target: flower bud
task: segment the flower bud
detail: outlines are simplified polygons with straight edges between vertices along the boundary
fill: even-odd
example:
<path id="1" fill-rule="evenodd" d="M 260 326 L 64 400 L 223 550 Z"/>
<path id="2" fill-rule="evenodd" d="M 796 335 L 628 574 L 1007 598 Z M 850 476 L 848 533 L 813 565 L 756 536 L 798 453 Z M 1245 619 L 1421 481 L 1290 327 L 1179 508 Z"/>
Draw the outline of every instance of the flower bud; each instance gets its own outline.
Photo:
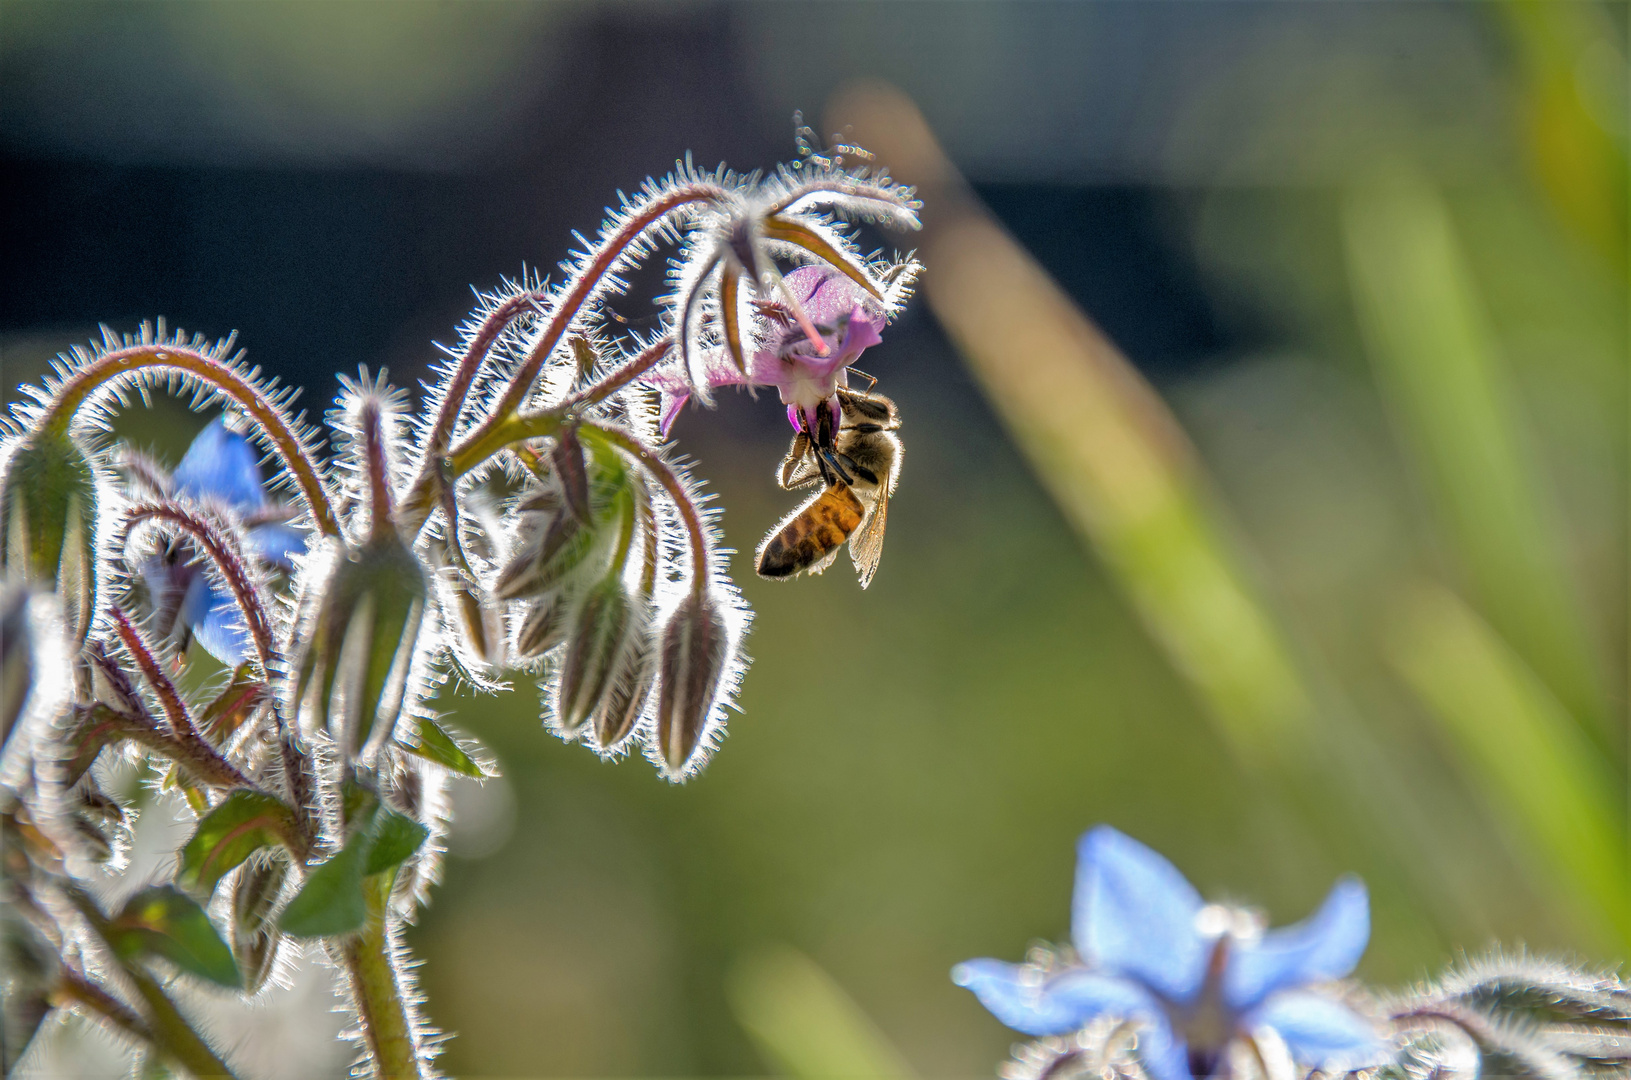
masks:
<path id="1" fill-rule="evenodd" d="M 498 605 L 487 600 L 480 589 L 461 578 L 446 582 L 444 587 L 450 619 L 456 632 L 459 658 L 467 667 L 479 671 L 496 672 L 505 665 L 505 636 L 502 612 Z"/>
<path id="2" fill-rule="evenodd" d="M 578 608 L 555 692 L 556 724 L 564 736 L 575 736 L 587 725 L 614 684 L 614 679 L 624 655 L 645 633 L 645 622 L 630 597 L 619 568 L 587 593 Z"/>
<path id="3" fill-rule="evenodd" d="M 325 727 L 348 756 L 369 759 L 391 735 L 408 695 L 408 685 L 429 589 L 427 576 L 417 557 L 393 530 L 383 529 L 355 548 L 331 540 L 331 572 L 316 575 L 304 591 L 298 641 L 303 651 L 295 661 L 292 706 L 307 731 Z"/>
<path id="4" fill-rule="evenodd" d="M 88 782 L 76 787 L 71 794 L 71 823 L 74 837 L 83 845 L 86 854 L 95 862 L 109 862 L 122 847 L 128 833 L 128 825 L 123 807 Z"/>
<path id="5" fill-rule="evenodd" d="M 20 583 L 8 583 L 0 592 L 0 753 L 4 750 L 11 733 L 21 718 L 36 676 L 28 613 L 30 594 L 28 589 Z"/>
<path id="6" fill-rule="evenodd" d="M 655 645 L 649 633 L 642 633 L 623 654 L 609 690 L 594 717 L 596 741 L 600 750 L 611 751 L 622 745 L 631 734 L 642 716 L 656 680 L 657 664 Z"/>
<path id="7" fill-rule="evenodd" d="M 656 721 L 657 750 L 665 776 L 673 780 L 684 776 L 706 734 L 731 652 L 728 628 L 717 600 L 709 594 L 688 593 L 670 616 L 661 638 L 660 675 Z"/>
<path id="8" fill-rule="evenodd" d="M 288 863 L 279 855 L 268 859 L 252 861 L 240 871 L 233 895 L 233 951 L 243 978 L 245 992 L 253 994 L 264 984 L 274 966 L 281 937 L 272 921 L 272 915 L 283 891 L 288 872 Z"/>
<path id="9" fill-rule="evenodd" d="M 569 514 L 559 514 L 534 536 L 524 539 L 510 560 L 500 572 L 494 586 L 494 596 L 502 601 L 543 595 L 558 587 L 586 561 L 595 548 L 596 529 Z"/>
<path id="10" fill-rule="evenodd" d="M 0 486 L 0 568 L 47 585 L 62 597 L 63 613 L 74 645 L 83 642 L 93 616 L 96 584 L 96 534 L 98 519 L 98 491 L 94 471 L 88 457 L 66 431 L 43 426 L 29 434 L 13 451 Z"/>
<path id="11" fill-rule="evenodd" d="M 597 446 L 589 448 L 586 462 L 581 445 L 574 438 L 569 445 L 562 443 L 566 459 L 584 463 L 587 478 L 560 476 L 558 482 L 535 490 L 517 504 L 516 512 L 521 521 L 520 537 L 510 561 L 501 569 L 493 590 L 496 598 L 503 600 L 539 597 L 564 586 L 572 578 L 591 580 L 605 570 L 614 529 L 608 528 L 628 504 L 630 479 L 627 466 L 613 449 Z M 587 509 L 582 508 L 583 492 L 567 495 L 561 488 L 576 488 L 581 479 L 587 486 Z"/>
<path id="12" fill-rule="evenodd" d="M 537 659 L 565 640 L 570 605 L 565 597 L 557 593 L 535 601 L 518 627 L 514 648 L 517 657 L 524 660 Z"/>

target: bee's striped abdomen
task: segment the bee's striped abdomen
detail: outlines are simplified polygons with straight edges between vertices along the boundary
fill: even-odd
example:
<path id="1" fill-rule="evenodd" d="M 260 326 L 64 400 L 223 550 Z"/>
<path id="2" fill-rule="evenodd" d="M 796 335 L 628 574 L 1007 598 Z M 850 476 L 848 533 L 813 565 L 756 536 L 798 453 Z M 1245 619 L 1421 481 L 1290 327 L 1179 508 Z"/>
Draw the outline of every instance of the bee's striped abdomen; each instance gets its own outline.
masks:
<path id="1" fill-rule="evenodd" d="M 758 554 L 757 573 L 768 578 L 784 578 L 808 571 L 822 569 L 860 524 L 866 509 L 848 485 L 839 483 L 824 490 L 797 510 L 766 538 Z"/>

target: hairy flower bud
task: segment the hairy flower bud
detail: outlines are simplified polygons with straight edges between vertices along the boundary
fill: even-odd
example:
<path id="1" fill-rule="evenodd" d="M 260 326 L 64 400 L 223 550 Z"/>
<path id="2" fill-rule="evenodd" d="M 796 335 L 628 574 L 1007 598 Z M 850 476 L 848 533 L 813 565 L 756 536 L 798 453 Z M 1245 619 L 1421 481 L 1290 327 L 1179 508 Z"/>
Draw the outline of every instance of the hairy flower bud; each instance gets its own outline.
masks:
<path id="1" fill-rule="evenodd" d="M 562 734 L 570 737 L 581 731 L 590 721 L 614 684 L 623 657 L 644 635 L 646 627 L 642 612 L 633 602 L 619 572 L 614 572 L 587 593 L 579 605 L 555 691 L 556 723 Z"/>
<path id="2" fill-rule="evenodd" d="M 631 735 L 643 714 L 657 676 L 657 663 L 655 643 L 650 632 L 639 635 L 624 652 L 612 679 L 611 686 L 594 717 L 596 743 L 601 751 L 612 751 L 621 746 Z"/>
<path id="3" fill-rule="evenodd" d="M 718 601 L 709 594 L 687 594 L 669 618 L 662 635 L 656 728 L 657 746 L 665 775 L 674 780 L 684 776 L 705 736 L 730 654 L 728 627 Z"/>
<path id="4" fill-rule="evenodd" d="M 47 585 L 62 597 L 63 612 L 73 643 L 83 642 L 94 612 L 96 581 L 96 543 L 98 492 L 94 471 L 86 454 L 65 430 L 41 426 L 13 450 L 0 483 L 0 568 Z"/>
<path id="5" fill-rule="evenodd" d="M 123 846 L 128 837 L 128 824 L 123 807 L 87 781 L 75 787 L 71 794 L 71 823 L 74 836 L 83 846 L 87 855 L 95 862 L 109 862 Z"/>
<path id="6" fill-rule="evenodd" d="M 467 668 L 490 673 L 499 671 L 505 664 L 505 636 L 502 612 L 498 605 L 487 600 L 480 589 L 461 578 L 444 581 L 445 608 L 455 631 L 458 655 Z"/>
<path id="7" fill-rule="evenodd" d="M 587 510 L 579 505 L 584 495 L 567 496 L 557 485 L 540 487 L 517 504 L 516 514 L 519 519 L 518 542 L 494 585 L 494 597 L 503 600 L 541 597 L 574 581 L 593 580 L 605 570 L 615 529 L 610 527 L 626 509 L 631 481 L 626 464 L 612 448 L 597 446 L 588 451 L 586 478 L 559 476 L 557 482 L 569 490 L 584 481 L 587 489 Z M 562 460 L 583 460 L 581 445 L 574 438 L 565 457 L 553 455 L 558 469 Z"/>
<path id="8" fill-rule="evenodd" d="M 562 514 L 555 517 L 535 535 L 526 537 L 500 573 L 493 589 L 497 599 L 510 600 L 543 595 L 561 586 L 572 573 L 585 563 L 595 547 L 596 529 L 568 514 Z"/>
<path id="9" fill-rule="evenodd" d="M 519 659 L 532 660 L 541 657 L 565 640 L 570 605 L 565 597 L 557 594 L 535 601 L 518 627 L 513 649 Z"/>
<path id="10" fill-rule="evenodd" d="M 30 591 L 20 583 L 8 583 L 0 593 L 0 753 L 4 749 L 15 726 L 21 718 L 36 677 L 28 614 Z"/>
<path id="11" fill-rule="evenodd" d="M 272 921 L 272 916 L 283 891 L 288 874 L 288 863 L 283 857 L 274 855 L 270 858 L 251 862 L 240 871 L 233 894 L 233 934 L 232 949 L 243 977 L 245 992 L 253 994 L 264 984 L 274 966 L 281 937 Z"/>
<path id="12" fill-rule="evenodd" d="M 308 730 L 325 727 L 348 756 L 368 758 L 390 737 L 406 700 L 410 675 L 430 585 L 420 561 L 393 530 L 381 530 L 356 547 L 331 540 L 333 569 L 308 585 L 303 598 L 298 643 L 303 650 L 294 663 L 292 707 Z"/>

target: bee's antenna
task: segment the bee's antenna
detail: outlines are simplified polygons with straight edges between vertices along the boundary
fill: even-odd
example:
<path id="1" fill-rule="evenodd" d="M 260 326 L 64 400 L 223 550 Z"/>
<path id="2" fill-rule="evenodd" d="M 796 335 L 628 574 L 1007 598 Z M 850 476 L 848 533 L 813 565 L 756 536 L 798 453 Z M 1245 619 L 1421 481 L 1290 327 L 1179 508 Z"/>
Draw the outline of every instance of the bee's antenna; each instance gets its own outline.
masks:
<path id="1" fill-rule="evenodd" d="M 871 375 L 852 366 L 849 370 L 851 373 L 869 381 L 868 392 L 872 391 L 876 386 L 878 381 L 877 377 Z"/>

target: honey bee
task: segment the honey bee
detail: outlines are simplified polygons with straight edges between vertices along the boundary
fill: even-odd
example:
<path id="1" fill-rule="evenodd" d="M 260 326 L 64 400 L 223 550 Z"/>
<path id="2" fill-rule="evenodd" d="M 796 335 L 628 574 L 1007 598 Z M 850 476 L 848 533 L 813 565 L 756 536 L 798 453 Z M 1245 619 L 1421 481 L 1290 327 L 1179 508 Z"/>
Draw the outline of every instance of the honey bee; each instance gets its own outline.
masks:
<path id="1" fill-rule="evenodd" d="M 799 431 L 777 474 L 778 483 L 788 491 L 818 483 L 824 486 L 769 533 L 757 551 L 757 571 L 761 577 L 778 579 L 826 570 L 847 539 L 861 587 L 869 586 L 880 560 L 889 499 L 897 484 L 903 451 L 898 435 L 899 417 L 893 401 L 879 394 L 839 389 L 840 423 L 835 433 L 824 415 L 817 432 Z"/>

